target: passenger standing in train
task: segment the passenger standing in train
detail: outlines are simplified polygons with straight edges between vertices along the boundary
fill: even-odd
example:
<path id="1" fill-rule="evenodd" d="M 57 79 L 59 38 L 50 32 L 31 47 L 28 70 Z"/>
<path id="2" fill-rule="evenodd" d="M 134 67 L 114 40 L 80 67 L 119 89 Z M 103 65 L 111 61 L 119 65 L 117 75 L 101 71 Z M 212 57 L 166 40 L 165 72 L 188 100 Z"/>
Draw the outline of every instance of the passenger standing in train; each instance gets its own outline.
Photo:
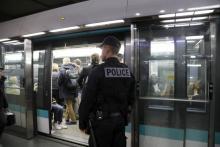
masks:
<path id="1" fill-rule="evenodd" d="M 4 130 L 5 124 L 6 126 L 5 113 L 4 115 L 5 111 L 8 109 L 8 105 L 5 95 L 5 91 L 4 93 L 5 87 L 4 83 L 6 79 L 6 77 L 4 75 L 4 68 L 0 67 L 0 136 L 1 136 Z"/>
<path id="2" fill-rule="evenodd" d="M 67 126 L 66 126 L 62 124 L 63 114 L 64 99 L 59 97 L 59 89 L 58 82 L 59 68 L 58 64 L 54 63 L 53 62 L 52 69 L 52 102 L 51 104 L 52 112 L 54 115 L 54 125 L 55 129 L 59 130 L 62 129 L 67 129 Z"/>
<path id="3" fill-rule="evenodd" d="M 81 91 L 79 86 L 78 89 L 78 96 L 75 100 L 74 107 L 73 105 L 74 109 L 74 110 L 76 114 L 76 118 L 78 119 L 79 118 L 78 111 L 81 98 Z M 78 75 L 80 74 L 81 70 L 81 63 L 82 63 L 80 59 L 75 59 L 73 63 L 75 66 L 76 66 Z"/>
<path id="4" fill-rule="evenodd" d="M 98 65 L 100 60 L 99 55 L 100 54 L 95 53 L 93 54 L 92 54 L 90 58 L 91 62 L 91 63 L 92 64 L 87 67 L 83 68 L 79 76 L 78 80 L 77 80 L 79 85 L 82 90 L 85 83 L 86 79 L 93 68 L 97 66 Z"/>
<path id="5" fill-rule="evenodd" d="M 99 65 L 92 70 L 89 75 L 83 90 L 83 96 L 79 111 L 79 126 L 80 130 L 86 133 L 90 132 L 89 147 L 126 147 L 125 125 L 127 125 L 127 117 L 130 111 L 129 110 L 133 104 L 134 98 L 134 78 L 127 66 L 124 64 L 119 62 L 117 55 L 119 51 L 121 45 L 119 40 L 112 36 L 108 36 L 110 37 L 105 38 L 101 45 L 102 53 L 101 57 L 104 63 Z"/>
<path id="6" fill-rule="evenodd" d="M 75 65 L 70 62 L 70 58 L 64 58 L 63 61 L 63 65 L 62 65 L 60 70 L 58 79 L 59 91 L 60 98 L 62 98 L 65 100 L 66 108 L 65 114 L 66 122 L 67 125 L 76 124 L 76 115 L 73 108 L 74 102 L 76 98 L 78 93 L 77 90 L 78 87 L 76 86 L 78 85 L 76 79 L 78 78 L 77 75 L 77 70 Z"/>
<path id="7" fill-rule="evenodd" d="M 52 96 L 56 101 L 59 105 L 64 106 L 64 98 L 60 98 L 59 93 L 58 79 L 59 73 L 59 68 L 58 64 L 54 63 L 53 62 L 52 69 Z"/>
<path id="8" fill-rule="evenodd" d="M 79 75 L 81 71 L 81 65 L 82 61 L 79 59 L 75 59 L 74 62 L 75 66 L 76 65 L 78 72 Z"/>

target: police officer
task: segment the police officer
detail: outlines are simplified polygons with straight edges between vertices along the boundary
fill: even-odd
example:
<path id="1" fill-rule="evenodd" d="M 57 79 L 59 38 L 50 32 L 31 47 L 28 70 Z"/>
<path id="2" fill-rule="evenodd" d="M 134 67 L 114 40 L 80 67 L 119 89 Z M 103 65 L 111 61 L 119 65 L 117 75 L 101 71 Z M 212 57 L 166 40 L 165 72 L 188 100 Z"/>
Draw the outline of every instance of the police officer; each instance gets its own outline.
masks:
<path id="1" fill-rule="evenodd" d="M 93 69 L 89 75 L 88 79 L 84 88 L 82 101 L 79 110 L 79 127 L 81 131 L 87 133 L 90 128 L 90 133 L 89 146 L 92 147 L 96 146 L 99 147 L 126 147 L 125 127 L 127 124 L 127 117 L 129 110 L 129 106 L 132 106 L 134 98 L 134 78 L 127 66 L 124 64 L 119 62 L 117 55 L 121 46 L 120 41 L 113 36 L 110 36 L 105 38 L 103 42 L 100 46 L 102 53 L 101 57 L 104 63 L 99 65 Z M 91 121 L 93 125 L 87 125 L 90 124 Z"/>

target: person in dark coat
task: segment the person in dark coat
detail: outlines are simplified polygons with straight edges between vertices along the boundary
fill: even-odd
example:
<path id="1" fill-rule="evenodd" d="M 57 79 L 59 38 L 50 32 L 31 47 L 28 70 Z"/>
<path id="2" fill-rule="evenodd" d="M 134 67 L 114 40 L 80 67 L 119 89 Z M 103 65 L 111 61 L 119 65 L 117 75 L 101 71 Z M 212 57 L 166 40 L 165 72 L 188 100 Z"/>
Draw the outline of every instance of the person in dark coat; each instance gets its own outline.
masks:
<path id="1" fill-rule="evenodd" d="M 54 63 L 53 64 L 52 79 L 52 96 L 56 101 L 59 105 L 64 106 L 64 99 L 62 98 L 60 98 L 59 93 L 58 79 L 59 73 L 59 69 L 58 64 Z"/>
<path id="2" fill-rule="evenodd" d="M 90 58 L 91 58 L 91 65 L 87 66 L 89 67 L 84 67 L 81 72 L 77 81 L 78 81 L 78 83 L 81 89 L 83 89 L 83 87 L 85 83 L 86 79 L 93 68 L 97 66 L 99 63 L 100 58 L 99 60 L 99 54 L 95 53 L 93 54 L 92 54 Z"/>
<path id="3" fill-rule="evenodd" d="M 76 114 L 75 114 L 73 106 L 74 106 L 74 102 L 76 98 L 78 93 L 76 89 L 76 91 L 72 91 L 66 88 L 65 84 L 66 76 L 66 70 L 74 70 L 76 69 L 75 65 L 70 62 L 70 58 L 64 58 L 63 61 L 63 65 L 61 67 L 59 74 L 58 81 L 59 89 L 59 93 L 60 99 L 64 99 L 66 106 L 65 116 L 66 118 L 66 124 L 68 125 L 72 124 L 76 124 Z M 71 122 L 70 120 L 71 118 Z"/>
<path id="4" fill-rule="evenodd" d="M 79 127 L 81 131 L 86 133 L 90 133 L 89 143 L 89 147 L 126 147 L 125 127 L 128 123 L 127 117 L 131 111 L 134 100 L 134 83 L 135 85 L 134 77 L 130 71 L 127 65 L 120 63 L 117 57 L 117 53 L 118 53 L 121 45 L 119 40 L 112 36 L 108 36 L 110 37 L 105 38 L 103 42 L 100 46 L 102 50 L 102 59 L 104 63 L 99 65 L 92 70 L 89 75 L 85 85 L 83 89 L 82 101 L 80 105 L 79 112 Z"/>
<path id="5" fill-rule="evenodd" d="M 6 77 L 4 75 L 4 70 L 1 66 L 0 69 L 0 136 L 1 136 L 4 130 L 4 129 L 6 122 L 4 114 L 5 112 L 8 108 L 8 104 L 6 99 L 4 90 L 5 88 L 4 83 L 6 79 Z"/>

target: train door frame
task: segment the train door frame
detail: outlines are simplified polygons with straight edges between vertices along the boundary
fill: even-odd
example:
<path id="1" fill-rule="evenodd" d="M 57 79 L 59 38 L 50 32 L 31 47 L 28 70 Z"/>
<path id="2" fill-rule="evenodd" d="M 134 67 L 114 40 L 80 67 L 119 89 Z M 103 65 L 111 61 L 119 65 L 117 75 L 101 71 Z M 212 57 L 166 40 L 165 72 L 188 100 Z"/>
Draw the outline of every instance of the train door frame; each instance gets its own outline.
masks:
<path id="1" fill-rule="evenodd" d="M 43 94 L 44 102 L 47 98 L 47 102 L 50 96 L 51 98 L 51 82 L 47 82 L 52 80 L 51 79 L 52 61 L 53 43 L 53 39 L 56 38 L 57 40 L 57 38 L 52 36 L 51 38 L 52 38 L 46 46 L 44 43 L 43 47 L 45 51 L 45 60 L 46 58 L 44 65 L 44 86 L 43 90 L 44 96 Z M 102 30 L 98 30 L 97 33 L 98 36 L 103 33 L 104 35 L 107 31 L 107 33 L 114 33 L 114 31 L 116 31 L 115 33 L 119 32 L 123 32 L 128 33 L 123 37 L 124 39 L 126 48 L 129 48 L 129 52 L 127 52 L 128 54 L 125 53 L 124 61 L 131 67 L 132 61 L 131 59 L 134 59 L 131 57 L 132 53 L 131 55 L 130 32 L 130 28 L 126 26 L 124 27 L 122 27 L 122 29 L 115 28 L 115 30 L 111 28 L 107 28 L 107 30 L 106 32 Z M 50 137 L 55 138 L 61 140 L 69 142 L 69 140 L 53 136 L 51 136 L 51 133 L 47 134 L 48 133 L 39 133 Z M 48 102 L 49 103 L 45 103 L 47 107 L 49 119 L 51 117 L 49 111 L 51 107 L 51 104 Z M 41 44 L 35 48 L 36 52 L 38 50 L 42 50 L 42 48 Z M 37 39 L 33 41 L 34 43 L 44 41 L 44 37 L 41 41 L 41 37 L 38 42 Z M 49 121 L 49 127 L 51 128 L 52 126 L 51 119 Z M 88 34 L 90 35 L 95 32 L 97 31 L 91 31 L 93 32 Z M 101 41 L 99 36 L 97 39 Z M 79 33 L 81 32 L 77 33 L 76 34 L 77 37 Z M 83 35 L 86 35 L 84 34 L 86 33 L 82 32 Z M 76 143 L 77 145 L 77 141 L 72 143 Z M 94 41 L 94 39 L 90 39 L 93 41 Z M 131 136 L 131 140 L 133 140 L 132 138 Z M 60 35 L 63 36 L 65 35 Z M 103 37 L 101 37 L 102 38 L 103 40 Z M 132 130 L 131 133 L 132 135 Z M 81 42 L 83 42 L 82 40 Z M 71 140 L 70 142 L 72 142 Z M 62 39 L 63 41 L 63 38 Z"/>
<path id="2" fill-rule="evenodd" d="M 46 79 L 44 83 L 45 87 L 44 85 L 44 98 L 47 99 L 47 103 L 46 104 L 48 112 L 49 126 L 49 134 L 51 135 L 52 126 L 52 122 L 51 117 L 52 119 L 51 112 L 51 104 L 52 90 L 51 86 L 52 82 L 51 84 L 52 79 L 51 75 L 52 71 L 52 61 L 53 63 L 52 58 L 53 60 L 52 55 L 52 49 L 50 47 L 52 46 L 49 46 L 47 50 L 45 52 L 45 74 L 44 78 Z"/>
<path id="3" fill-rule="evenodd" d="M 48 101 L 48 97 L 49 99 L 51 95 L 50 86 L 51 82 L 47 82 L 51 80 L 51 76 L 49 76 L 49 74 L 51 70 L 51 62 L 50 64 L 51 58 L 51 47 L 50 45 L 46 45 L 43 50 L 38 48 L 33 51 L 33 56 L 34 54 L 34 52 L 43 51 L 37 62 L 37 63 L 39 67 L 37 71 L 38 71 L 37 78 L 38 79 L 36 85 L 37 83 L 37 91 L 35 91 L 35 102 L 34 100 L 35 113 L 36 115 L 34 119 L 35 123 L 35 129 L 34 131 L 36 135 L 37 133 L 38 132 L 47 135 L 51 134 L 50 133 L 50 113 L 51 101 Z M 39 128 L 39 124 L 44 124 L 44 126 L 40 126 Z M 33 61 L 34 65 L 36 61 Z M 36 75 L 33 75 L 33 79 L 34 77 Z M 38 73 L 41 72 L 40 74 Z M 40 68 L 40 72 L 39 70 Z"/>

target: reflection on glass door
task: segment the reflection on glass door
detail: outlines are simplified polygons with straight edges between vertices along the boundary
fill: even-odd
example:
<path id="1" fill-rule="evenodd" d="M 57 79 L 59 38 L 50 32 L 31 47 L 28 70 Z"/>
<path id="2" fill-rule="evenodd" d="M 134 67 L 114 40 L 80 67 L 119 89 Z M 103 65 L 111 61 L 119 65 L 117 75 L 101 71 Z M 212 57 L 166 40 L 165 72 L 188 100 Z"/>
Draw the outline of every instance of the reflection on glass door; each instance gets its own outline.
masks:
<path id="1" fill-rule="evenodd" d="M 187 60 L 187 96 L 189 100 L 194 100 L 207 101 L 207 93 L 206 88 L 207 82 L 206 80 L 207 74 L 206 68 L 207 70 L 206 61 L 207 60 L 197 59 L 191 59 Z M 205 112 L 207 111 L 205 103 L 190 103 L 190 105 L 188 109 L 186 110 L 190 111 Z"/>
<path id="2" fill-rule="evenodd" d="M 140 134 L 139 143 L 141 147 L 153 147 L 157 146 L 164 147 L 208 147 L 209 118 L 209 101 L 207 97 L 207 83 L 209 82 L 208 75 L 210 74 L 209 67 L 210 48 L 207 48 L 210 42 L 206 39 L 208 35 L 209 25 L 189 27 L 171 28 L 165 28 L 152 25 L 149 26 L 138 24 L 139 39 L 135 39 L 139 41 L 139 64 L 139 78 L 140 84 L 139 107 L 139 126 Z"/>

